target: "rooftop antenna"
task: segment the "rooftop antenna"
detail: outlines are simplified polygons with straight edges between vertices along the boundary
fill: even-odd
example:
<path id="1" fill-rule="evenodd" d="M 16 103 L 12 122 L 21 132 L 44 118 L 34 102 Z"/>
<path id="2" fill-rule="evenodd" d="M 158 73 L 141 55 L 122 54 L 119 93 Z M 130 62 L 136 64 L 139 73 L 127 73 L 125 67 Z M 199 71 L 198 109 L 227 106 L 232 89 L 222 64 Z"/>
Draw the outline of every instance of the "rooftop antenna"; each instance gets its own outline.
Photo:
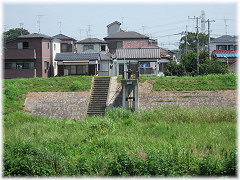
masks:
<path id="1" fill-rule="evenodd" d="M 79 40 L 81 40 L 81 32 L 85 29 L 78 29 L 79 33 L 80 33 L 80 37 Z"/>
<path id="2" fill-rule="evenodd" d="M 22 37 L 23 34 L 23 24 L 25 23 L 19 23 L 20 25 L 20 31 Z"/>
<path id="3" fill-rule="evenodd" d="M 144 31 L 147 26 L 144 25 L 142 26 L 143 32 L 144 35 Z"/>
<path id="4" fill-rule="evenodd" d="M 127 18 L 122 16 L 119 18 L 121 18 L 121 22 L 122 28 L 123 29 L 124 18 Z"/>
<path id="5" fill-rule="evenodd" d="M 61 26 L 62 22 L 58 22 L 60 30 L 60 35 L 61 33 Z"/>
<path id="6" fill-rule="evenodd" d="M 224 17 L 225 18 L 221 20 L 224 20 L 225 28 L 225 35 L 227 35 L 227 26 L 228 28 L 227 21 L 232 19 L 227 19 Z"/>
<path id="7" fill-rule="evenodd" d="M 89 35 L 88 33 L 89 38 L 91 38 L 91 26 L 93 25 L 88 25 L 88 31 Z"/>
<path id="8" fill-rule="evenodd" d="M 40 20 L 42 16 L 46 16 L 44 15 L 37 15 L 38 17 L 38 21 L 37 22 L 39 26 L 39 30 L 38 33 L 42 32 L 40 30 Z"/>

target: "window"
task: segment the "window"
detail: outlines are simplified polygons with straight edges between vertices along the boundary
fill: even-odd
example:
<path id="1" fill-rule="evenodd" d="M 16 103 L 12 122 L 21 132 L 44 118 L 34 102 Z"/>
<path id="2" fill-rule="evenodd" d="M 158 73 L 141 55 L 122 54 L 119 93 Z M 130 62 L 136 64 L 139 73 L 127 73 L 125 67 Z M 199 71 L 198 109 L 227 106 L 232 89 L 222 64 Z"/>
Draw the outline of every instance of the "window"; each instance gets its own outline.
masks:
<path id="1" fill-rule="evenodd" d="M 228 48 L 228 50 L 234 50 L 234 46 L 233 45 L 229 45 Z"/>
<path id="2" fill-rule="evenodd" d="M 62 52 L 67 52 L 67 44 L 62 44 L 61 49 Z"/>
<path id="3" fill-rule="evenodd" d="M 227 45 L 217 45 L 217 50 L 227 50 Z"/>
<path id="4" fill-rule="evenodd" d="M 44 62 L 44 70 L 47 70 L 49 67 L 49 62 L 45 61 Z"/>
<path id="5" fill-rule="evenodd" d="M 101 51 L 106 51 L 106 46 L 105 45 L 101 45 Z"/>
<path id="6" fill-rule="evenodd" d="M 87 66 L 85 65 L 78 65 L 77 68 L 77 74 L 87 74 Z"/>
<path id="7" fill-rule="evenodd" d="M 100 71 L 100 64 L 98 64 L 98 71 Z"/>
<path id="8" fill-rule="evenodd" d="M 54 50 L 56 50 L 56 44 L 54 44 Z"/>
<path id="9" fill-rule="evenodd" d="M 29 47 L 29 46 L 28 42 L 23 42 L 23 49 L 28 49 Z"/>
<path id="10" fill-rule="evenodd" d="M 234 47 L 234 50 L 238 50 L 238 46 L 236 44 Z"/>
<path id="11" fill-rule="evenodd" d="M 121 41 L 117 41 L 117 48 L 122 48 L 123 46 L 123 42 Z"/>
<path id="12" fill-rule="evenodd" d="M 49 48 L 49 42 L 48 44 L 48 50 Z"/>
<path id="13" fill-rule="evenodd" d="M 5 69 L 12 69 L 12 63 L 5 63 Z"/>
<path id="14" fill-rule="evenodd" d="M 29 43 L 27 42 L 18 42 L 18 49 L 28 49 L 29 47 Z"/>
<path id="15" fill-rule="evenodd" d="M 89 50 L 90 49 L 94 50 L 94 46 L 92 45 L 84 45 L 83 47 L 83 51 Z"/>
<path id="16" fill-rule="evenodd" d="M 23 43 L 22 42 L 18 42 L 18 49 L 23 49 Z"/>

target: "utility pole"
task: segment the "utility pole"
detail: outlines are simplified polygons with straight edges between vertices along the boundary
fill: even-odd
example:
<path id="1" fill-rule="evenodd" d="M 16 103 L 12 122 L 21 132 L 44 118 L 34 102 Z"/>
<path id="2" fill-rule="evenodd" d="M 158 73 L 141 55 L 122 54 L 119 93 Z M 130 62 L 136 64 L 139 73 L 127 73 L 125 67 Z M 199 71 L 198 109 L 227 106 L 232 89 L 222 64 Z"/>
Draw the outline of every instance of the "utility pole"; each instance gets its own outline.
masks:
<path id="1" fill-rule="evenodd" d="M 185 35 L 186 39 L 185 41 L 186 45 L 185 43 L 186 47 L 185 49 L 186 51 L 186 56 L 188 51 L 187 46 L 187 38 L 188 34 L 187 25 L 186 27 Z"/>
<path id="2" fill-rule="evenodd" d="M 195 17 L 194 15 L 194 18 L 187 17 L 190 19 L 196 19 L 196 33 L 197 47 L 197 75 L 199 75 L 199 43 L 198 28 L 199 28 L 198 25 L 199 17 Z"/>
<path id="3" fill-rule="evenodd" d="M 208 18 L 207 23 L 208 21 L 208 51 L 209 59 L 211 59 L 210 48 L 210 22 L 216 22 L 214 21 L 216 20 L 212 20 L 210 21 Z"/>

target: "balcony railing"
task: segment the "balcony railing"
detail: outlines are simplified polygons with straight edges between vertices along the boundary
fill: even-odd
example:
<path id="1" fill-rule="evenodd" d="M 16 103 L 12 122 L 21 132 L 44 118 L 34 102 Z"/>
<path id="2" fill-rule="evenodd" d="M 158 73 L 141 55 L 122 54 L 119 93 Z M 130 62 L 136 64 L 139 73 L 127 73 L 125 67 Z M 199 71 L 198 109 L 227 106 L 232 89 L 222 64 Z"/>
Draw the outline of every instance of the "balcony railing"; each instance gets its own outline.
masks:
<path id="1" fill-rule="evenodd" d="M 12 48 L 8 48 L 3 52 L 5 52 L 4 57 L 5 55 L 5 59 L 36 59 L 36 49 L 22 49 Z"/>

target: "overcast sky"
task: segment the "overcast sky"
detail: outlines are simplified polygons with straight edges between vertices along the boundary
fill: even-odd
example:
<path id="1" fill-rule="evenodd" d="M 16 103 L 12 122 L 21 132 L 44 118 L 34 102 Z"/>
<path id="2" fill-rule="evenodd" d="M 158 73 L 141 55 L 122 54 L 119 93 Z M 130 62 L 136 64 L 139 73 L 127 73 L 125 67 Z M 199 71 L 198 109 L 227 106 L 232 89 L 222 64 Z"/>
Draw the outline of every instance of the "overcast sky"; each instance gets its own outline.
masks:
<path id="1" fill-rule="evenodd" d="M 186 26 L 188 26 L 188 31 L 195 32 L 196 30 L 196 20 L 188 19 L 188 17 L 192 18 L 201 16 L 201 12 L 205 10 L 205 20 L 209 19 L 216 21 L 211 23 L 211 33 L 214 38 L 225 34 L 232 35 L 236 35 L 237 31 L 237 1 L 232 1 L 229 3 L 218 3 L 215 1 L 211 3 L 193 3 L 187 2 L 177 3 L 171 3 L 167 4 L 166 2 L 157 3 L 153 2 L 147 3 L 138 3 L 134 2 L 129 4 L 125 2 L 121 3 L 112 3 L 108 2 L 94 3 L 65 3 L 63 4 L 55 2 L 51 4 L 47 3 L 29 3 L 31 2 L 17 4 L 17 2 L 9 3 L 5 1 L 2 6 L 3 8 L 3 26 L 4 30 L 8 30 L 12 28 L 20 27 L 19 23 L 23 23 L 23 27 L 31 33 L 39 33 L 38 16 L 36 15 L 45 15 L 40 17 L 40 33 L 52 36 L 60 33 L 60 21 L 61 23 L 61 33 L 79 40 L 89 37 L 86 31 L 90 28 L 91 37 L 94 37 L 102 39 L 107 36 L 107 25 L 115 21 L 123 22 L 122 29 L 130 31 L 136 31 L 143 34 L 143 33 L 153 38 L 158 39 L 159 46 L 173 50 L 178 48 L 179 42 L 181 35 L 174 35 L 182 32 L 186 30 Z M 202 32 L 200 20 L 199 22 L 199 31 Z M 205 24 L 205 30 L 207 33 L 207 24 Z"/>

